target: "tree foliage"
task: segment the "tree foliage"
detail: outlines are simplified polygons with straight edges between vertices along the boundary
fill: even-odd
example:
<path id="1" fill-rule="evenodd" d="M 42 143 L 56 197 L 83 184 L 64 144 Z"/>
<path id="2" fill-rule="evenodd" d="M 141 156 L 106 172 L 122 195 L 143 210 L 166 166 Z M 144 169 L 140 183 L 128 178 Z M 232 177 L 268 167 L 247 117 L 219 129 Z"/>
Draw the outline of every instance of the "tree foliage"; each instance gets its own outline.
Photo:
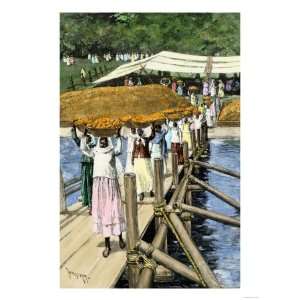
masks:
<path id="1" fill-rule="evenodd" d="M 192 13 L 188 14 L 184 13 L 87 13 L 62 13 L 60 23 L 60 51 L 61 55 L 70 54 L 80 57 L 86 56 L 89 52 L 101 54 L 105 53 L 109 51 L 113 54 L 120 52 L 141 52 L 156 53 L 163 50 L 166 50 L 199 55 L 239 55 L 240 51 L 240 15 L 237 13 L 206 13 L 198 14 Z"/>

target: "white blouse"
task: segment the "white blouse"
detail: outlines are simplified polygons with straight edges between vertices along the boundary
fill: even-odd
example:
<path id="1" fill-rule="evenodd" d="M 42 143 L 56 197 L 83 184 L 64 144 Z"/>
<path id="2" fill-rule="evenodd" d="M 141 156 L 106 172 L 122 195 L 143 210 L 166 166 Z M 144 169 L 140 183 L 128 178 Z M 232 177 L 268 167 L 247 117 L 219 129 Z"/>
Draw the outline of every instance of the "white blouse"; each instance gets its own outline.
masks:
<path id="1" fill-rule="evenodd" d="M 173 127 L 171 130 L 171 143 L 181 143 L 181 130 L 177 127 Z"/>
<path id="2" fill-rule="evenodd" d="M 202 123 L 200 117 L 198 118 L 194 117 L 193 120 L 194 127 L 193 125 L 194 129 L 194 130 L 201 129 L 201 125 Z"/>
<path id="3" fill-rule="evenodd" d="M 115 151 L 113 146 L 112 145 L 110 139 L 108 147 L 104 148 L 100 148 L 98 143 L 96 147 L 92 149 L 87 150 L 89 151 L 85 151 L 85 154 L 89 156 L 94 158 L 93 175 L 94 179 L 96 177 L 105 177 L 109 178 L 114 179 L 118 176 L 117 175 L 115 157 L 116 153 L 117 155 L 118 150 Z"/>

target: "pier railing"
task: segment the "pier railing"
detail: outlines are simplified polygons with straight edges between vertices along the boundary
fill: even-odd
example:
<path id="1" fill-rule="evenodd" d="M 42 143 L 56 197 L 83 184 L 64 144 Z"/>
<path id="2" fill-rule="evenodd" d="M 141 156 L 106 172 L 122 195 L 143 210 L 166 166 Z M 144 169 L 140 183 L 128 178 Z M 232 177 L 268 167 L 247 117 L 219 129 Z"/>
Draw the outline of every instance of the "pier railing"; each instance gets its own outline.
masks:
<path id="1" fill-rule="evenodd" d="M 155 169 L 154 173 L 155 199 L 153 206 L 153 211 L 155 218 L 155 223 L 156 233 L 151 243 L 147 243 L 138 236 L 136 230 L 138 227 L 136 189 L 136 179 L 135 174 L 131 173 L 125 174 L 126 216 L 128 221 L 127 232 L 127 251 L 128 279 L 130 288 L 148 288 L 152 286 L 157 266 L 161 265 L 172 271 L 181 275 L 189 280 L 197 283 L 200 287 L 215 288 L 220 288 L 222 287 L 192 239 L 191 234 L 191 215 L 196 214 L 206 219 L 210 219 L 231 226 L 240 227 L 240 220 L 220 213 L 193 206 L 192 201 L 191 193 L 195 190 L 203 189 L 213 194 L 221 200 L 237 209 L 240 209 L 240 203 L 236 200 L 213 187 L 207 183 L 193 176 L 193 170 L 200 167 L 213 170 L 235 178 L 240 178 L 240 174 L 220 166 L 209 164 L 200 160 L 202 158 L 207 156 L 209 150 L 207 140 L 207 127 L 200 130 L 191 132 L 193 160 L 189 158 L 188 143 L 183 143 L 184 165 L 184 174 L 180 182 L 177 171 L 178 167 L 177 155 L 172 153 L 172 168 L 173 188 L 175 189 L 169 202 L 164 199 L 161 192 L 164 180 L 163 171 L 163 159 L 156 158 L 154 163 Z M 192 266 L 192 269 L 176 259 L 170 256 L 165 250 L 165 243 L 168 230 L 172 232 Z"/>

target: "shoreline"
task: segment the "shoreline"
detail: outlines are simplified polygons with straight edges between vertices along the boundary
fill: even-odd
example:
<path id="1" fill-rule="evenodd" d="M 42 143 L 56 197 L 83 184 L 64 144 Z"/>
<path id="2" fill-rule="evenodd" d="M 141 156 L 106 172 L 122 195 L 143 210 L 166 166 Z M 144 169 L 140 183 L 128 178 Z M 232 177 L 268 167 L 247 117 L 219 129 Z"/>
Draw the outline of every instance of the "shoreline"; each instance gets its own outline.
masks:
<path id="1" fill-rule="evenodd" d="M 213 128 L 208 128 L 208 138 L 211 139 L 240 139 L 240 127 L 217 127 Z"/>
<path id="2" fill-rule="evenodd" d="M 211 139 L 221 139 L 240 138 L 240 127 L 217 127 L 213 128 L 209 128 L 208 131 L 208 138 Z M 70 132 L 71 127 L 67 127 L 65 128 L 60 128 L 60 137 L 71 137 L 71 130 Z M 78 135 L 80 136 L 81 134 L 79 133 Z"/>

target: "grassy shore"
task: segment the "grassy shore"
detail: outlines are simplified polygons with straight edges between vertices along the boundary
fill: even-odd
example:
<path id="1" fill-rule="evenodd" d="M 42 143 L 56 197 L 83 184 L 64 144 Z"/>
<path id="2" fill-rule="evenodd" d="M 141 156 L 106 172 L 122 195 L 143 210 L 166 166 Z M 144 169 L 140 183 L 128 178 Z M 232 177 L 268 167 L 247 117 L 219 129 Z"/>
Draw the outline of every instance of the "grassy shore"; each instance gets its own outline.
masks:
<path id="1" fill-rule="evenodd" d="M 99 64 L 92 64 L 88 59 L 84 59 L 76 58 L 75 60 L 76 64 L 68 66 L 61 59 L 60 64 L 60 91 L 62 92 L 72 90 L 71 87 L 70 77 L 72 76 L 75 87 L 76 85 L 76 90 L 82 89 L 92 85 L 91 84 L 87 73 L 87 80 L 86 87 L 83 83 L 80 78 L 80 72 L 82 67 L 85 67 L 86 72 L 90 71 L 92 76 L 93 81 L 101 77 L 99 74 L 99 69 L 104 70 L 105 66 L 107 70 L 103 76 L 117 67 L 121 63 L 114 61 L 109 62 L 103 61 L 99 62 Z M 95 67 L 97 69 L 98 75 L 96 77 L 95 71 Z"/>

